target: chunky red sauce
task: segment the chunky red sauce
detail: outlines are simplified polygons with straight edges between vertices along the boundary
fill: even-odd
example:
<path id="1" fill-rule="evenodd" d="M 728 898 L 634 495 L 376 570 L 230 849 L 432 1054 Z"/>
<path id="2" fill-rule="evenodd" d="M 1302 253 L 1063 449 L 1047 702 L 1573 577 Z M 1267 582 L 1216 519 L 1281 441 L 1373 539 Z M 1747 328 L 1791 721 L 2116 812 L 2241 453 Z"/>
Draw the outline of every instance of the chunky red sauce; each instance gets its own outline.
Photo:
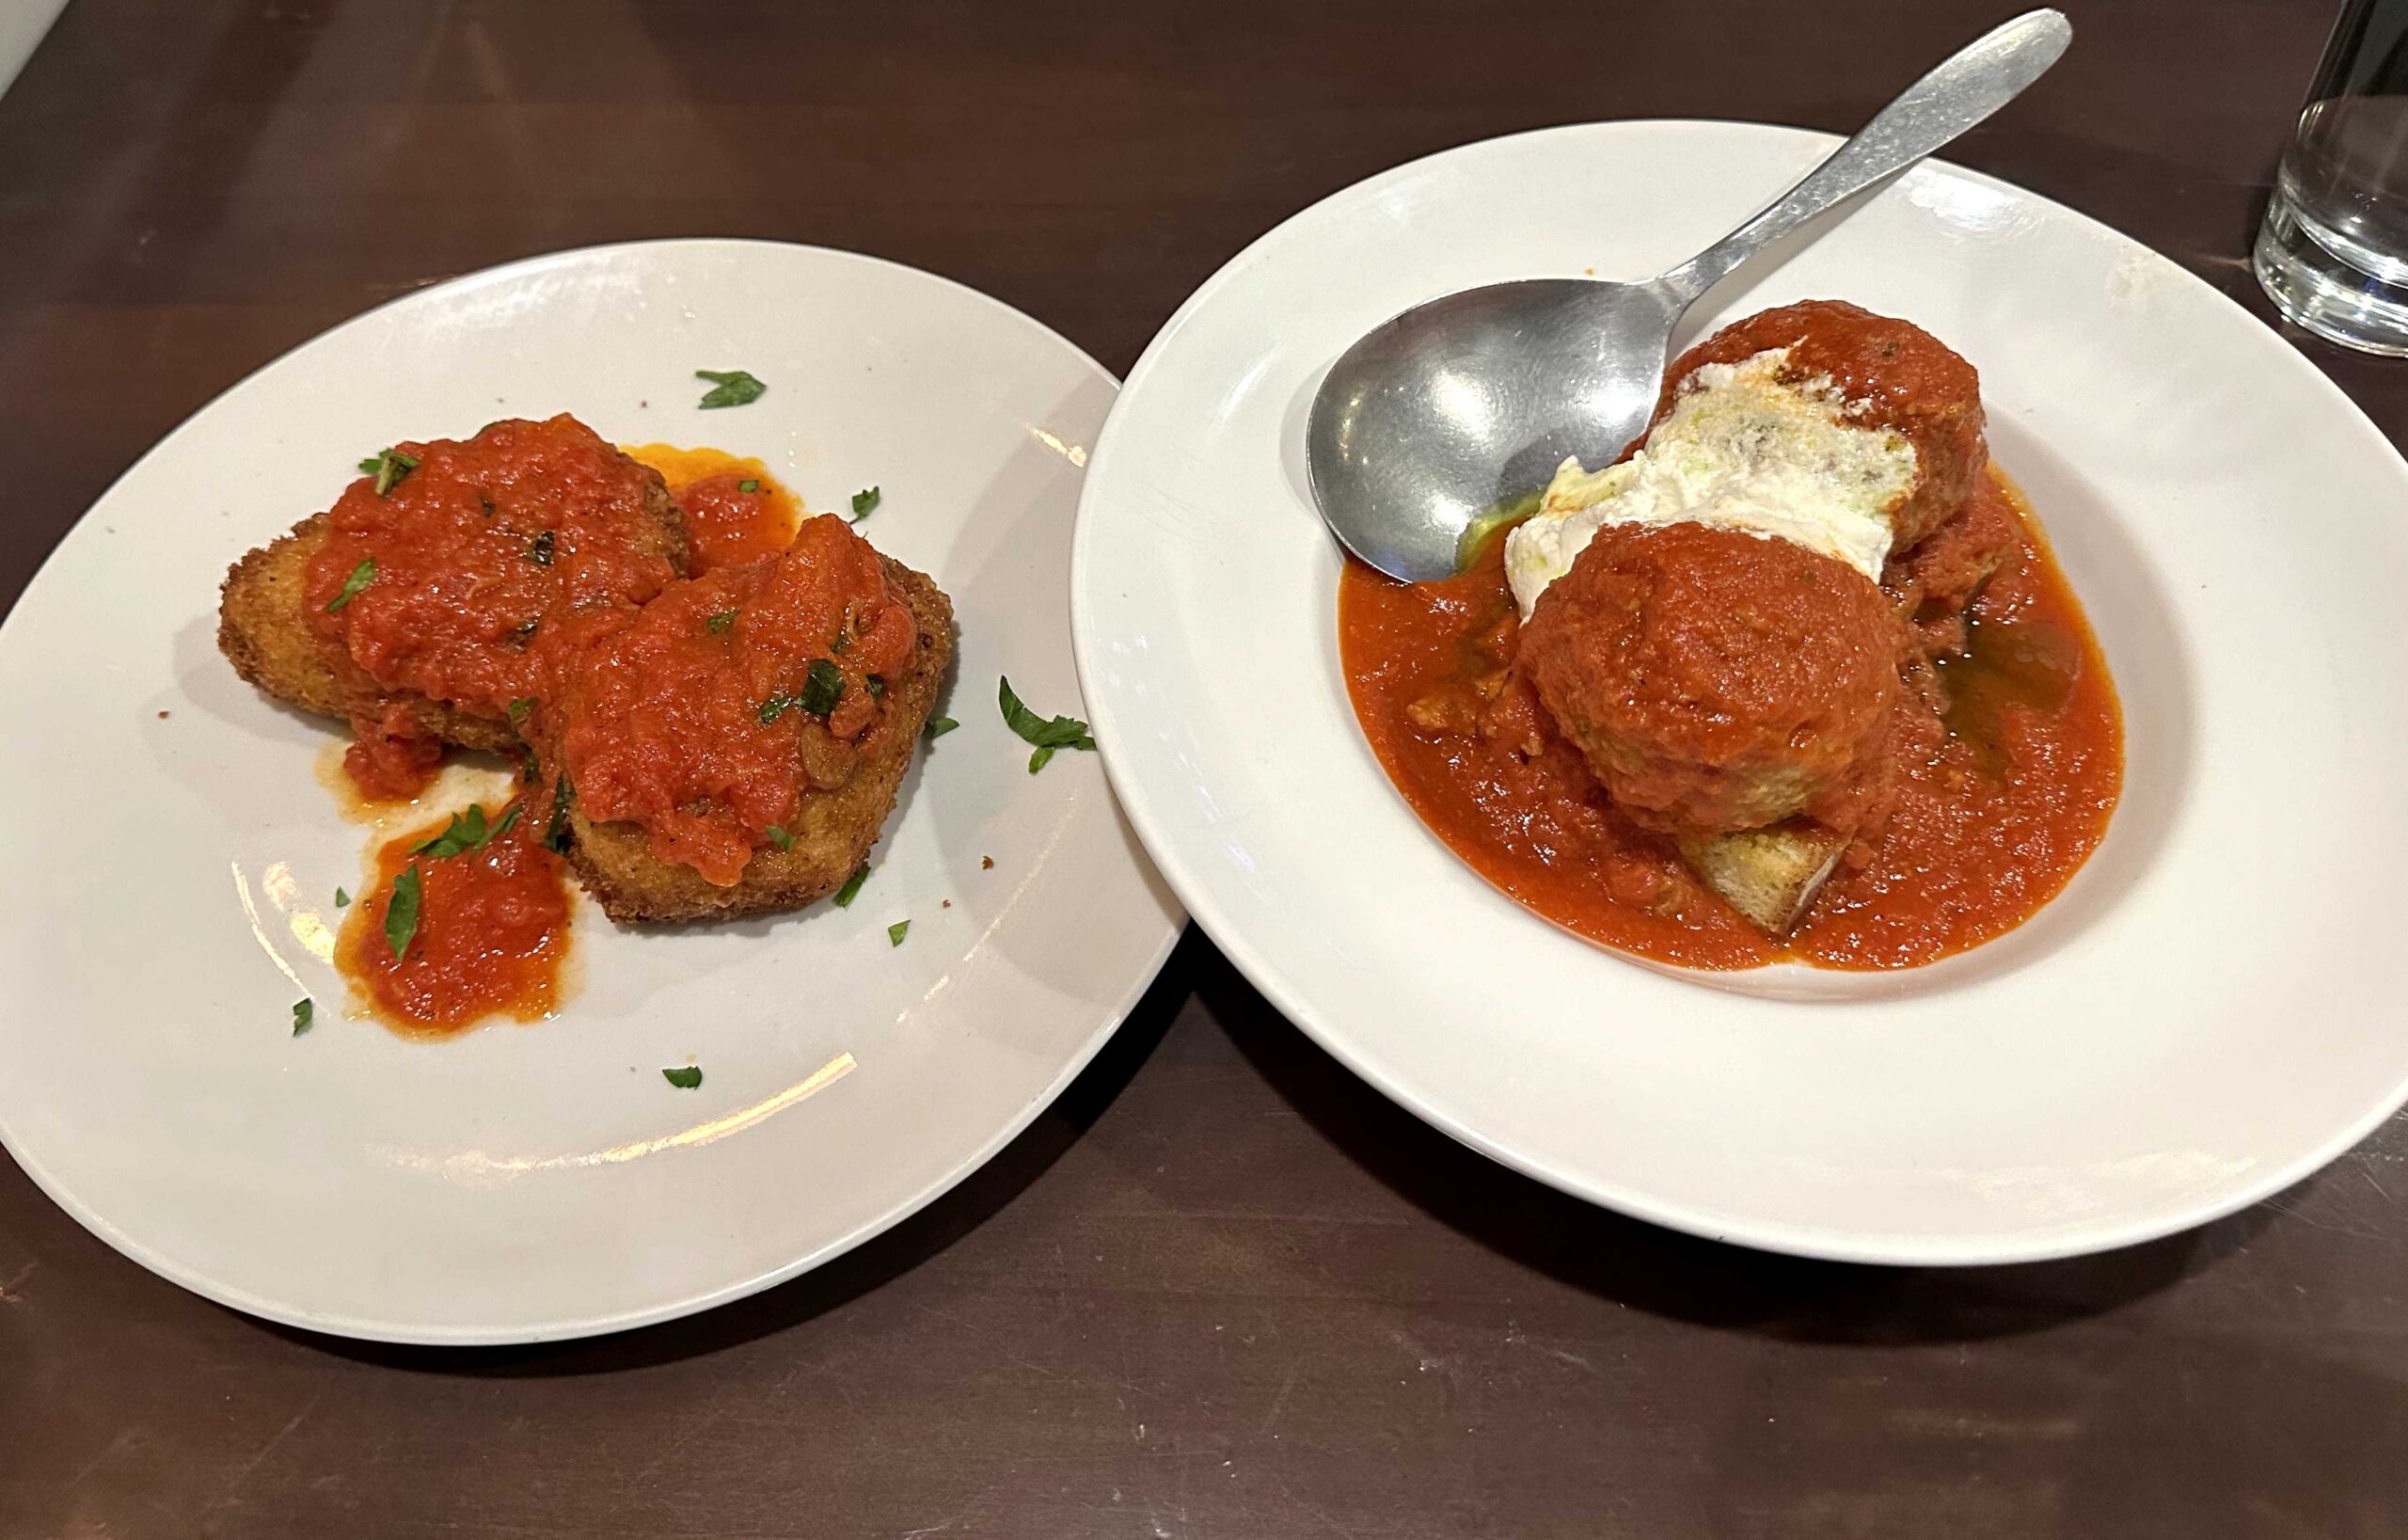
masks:
<path id="1" fill-rule="evenodd" d="M 641 611 L 623 608 L 578 615 L 541 643 L 534 727 L 547 765 L 563 769 L 580 812 L 596 820 L 629 820 L 646 829 L 659 860 L 689 865 L 714 883 L 732 884 L 772 829 L 793 823 L 802 790 L 842 786 L 885 714 L 879 702 L 887 680 L 901 677 L 916 649 L 916 623 L 902 597 L 886 580 L 881 558 L 839 518 L 824 515 L 804 521 L 785 552 L 674 583 Z"/>
<path id="2" fill-rule="evenodd" d="M 805 512 L 799 498 L 770 476 L 762 461 L 708 448 L 688 449 L 655 443 L 626 448 L 630 456 L 660 473 L 683 515 L 689 547 L 689 576 L 698 577 L 714 568 L 757 560 L 783 551 L 792 540 Z"/>
<path id="3" fill-rule="evenodd" d="M 362 473 L 328 512 L 326 535 L 303 579 L 307 621 L 377 688 L 413 691 L 474 716 L 500 721 L 511 702 L 528 693 L 530 643 L 545 625 L 591 607 L 643 603 L 675 577 L 680 548 L 659 476 L 626 457 L 572 417 L 537 421 L 492 422 L 467 441 L 403 442 L 387 475 Z M 401 709 L 354 722 L 356 745 L 346 763 L 365 798 L 404 801 L 423 787 L 441 754 Z"/>
<path id="4" fill-rule="evenodd" d="M 1929 962 L 2012 929 L 2056 894 L 2103 836 L 2122 784 L 2121 716 L 2105 665 L 2081 608 L 2022 501 L 2000 478 L 1997 491 L 2016 519 L 2014 550 L 1965 612 L 1965 650 L 1940 666 L 1950 706 L 1944 720 L 1909 701 L 1892 744 L 1896 799 L 1882 837 L 1861 865 L 1833 879 L 1786 942 L 1770 941 L 1696 881 L 1664 837 L 1638 827 L 1599 792 L 1579 754 L 1560 738 L 1519 675 L 1506 677 L 1520 627 L 1502 566 L 1503 531 L 1493 534 L 1466 573 L 1445 582 L 1404 586 L 1350 561 L 1339 583 L 1340 651 L 1356 715 L 1389 776 L 1430 828 L 1487 880 L 1547 918 L 1604 945 L 1682 965 L 1734 969 L 1790 958 L 1840 968 L 1891 968 Z M 1522 721 L 1529 734 L 1486 737 L 1434 719 L 1433 702 L 1477 699 L 1498 719 Z M 1945 551 L 1932 552 L 1924 593 L 1945 588 Z"/>
<path id="5" fill-rule="evenodd" d="M 370 882 L 349 912 L 337 945 L 337 965 L 375 1016 L 398 1029 L 444 1036 L 498 1014 L 530 1022 L 552 1013 L 559 1002 L 562 968 L 569 947 L 570 899 L 562 859 L 544 848 L 531 811 L 476 849 L 452 855 L 421 853 L 420 848 L 445 832 L 449 818 L 388 841 L 377 850 Z M 419 919 L 399 958 L 388 942 L 387 922 L 403 872 L 418 872 Z"/>
<path id="6" fill-rule="evenodd" d="M 417 736 L 416 715 L 407 707 L 396 705 L 388 706 L 375 718 L 354 721 L 355 741 L 346 748 L 341 761 L 353 794 L 360 802 L 371 805 L 401 803 L 415 800 L 433 781 L 444 759 L 444 745 L 438 740 Z"/>

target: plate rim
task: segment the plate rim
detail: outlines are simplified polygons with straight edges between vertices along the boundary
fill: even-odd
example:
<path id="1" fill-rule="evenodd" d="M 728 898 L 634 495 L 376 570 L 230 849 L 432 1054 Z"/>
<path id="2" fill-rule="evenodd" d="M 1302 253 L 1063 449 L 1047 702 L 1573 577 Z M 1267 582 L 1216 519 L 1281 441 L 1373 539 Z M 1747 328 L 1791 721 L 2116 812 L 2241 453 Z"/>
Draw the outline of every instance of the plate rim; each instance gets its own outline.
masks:
<path id="1" fill-rule="evenodd" d="M 960 1185 L 1021 1135 L 1096 1058 L 1152 987 L 1188 927 L 1184 905 L 1164 878 L 1176 913 L 1151 956 L 1051 1080 L 976 1150 L 906 1201 L 788 1262 L 750 1277 L 646 1308 L 546 1322 L 542 1326 L 440 1327 L 300 1310 L 226 1285 L 144 1245 L 70 1192 L 55 1174 L 19 1146 L 0 1111 L 0 1147 L 40 1193 L 88 1232 L 146 1271 L 219 1306 L 277 1325 L 344 1339 L 417 1346 L 495 1347 L 570 1341 L 620 1333 L 694 1315 L 762 1293 L 834 1261 L 907 1220 Z M 763 248 L 879 267 L 952 289 L 1058 345 L 1117 396 L 1121 382 L 1085 350 L 1037 317 L 958 279 L 884 257 L 828 246 L 755 237 L 674 236 L 592 244 L 522 256 L 397 294 L 292 343 L 195 406 L 130 462 L 62 532 L 0 616 L 0 649 L 8 646 L 24 601 L 50 572 L 67 544 L 127 481 L 200 418 L 293 356 L 390 310 L 439 295 L 616 252 Z M 1149 865 L 1153 857 L 1139 839 L 1139 852 Z"/>
<path id="2" fill-rule="evenodd" d="M 2305 1179 L 2352 1149 L 2408 1104 L 2408 1074 L 2379 1094 L 2368 1110 L 2300 1155 L 2256 1168 L 2229 1192 L 2176 1205 L 2151 1220 L 2098 1226 L 2077 1221 L 2048 1236 L 1941 1240 L 1906 1234 L 1844 1233 L 1656 1200 L 1644 1193 L 1555 1167 L 1494 1139 L 1406 1088 L 1343 1028 L 1333 1028 L 1283 969 L 1274 964 L 1222 908 L 1216 887 L 1191 869 L 1182 846 L 1167 836 L 1149 791 L 1120 756 L 1115 698 L 1099 685 L 1105 668 L 1090 603 L 1091 517 L 1129 400 L 1144 388 L 1195 314 L 1261 259 L 1262 249 L 1332 204 L 1367 198 L 1439 160 L 1527 140 L 1633 131 L 1738 131 L 1741 135 L 1835 149 L 1844 135 L 1788 124 L 1726 119 L 1650 117 L 1547 125 L 1454 145 L 1397 164 L 1335 190 L 1265 230 L 1204 280 L 1161 326 L 1130 371 L 1091 455 L 1071 547 L 1071 628 L 1074 658 L 1113 793 L 1191 920 L 1289 1022 L 1380 1093 L 1464 1146 L 1533 1180 L 1617 1213 L 1714 1242 L 1816 1260 L 1874 1265 L 1972 1267 L 2049 1261 L 2109 1251 L 2178 1234 L 2251 1207 Z M 2212 283 L 2158 250 L 2079 209 L 1990 174 L 1934 155 L 1899 176 L 1926 165 L 2044 208 L 2207 295 L 2261 330 L 2314 389 L 2408 479 L 2408 461 L 2361 406 L 2301 350 Z"/>

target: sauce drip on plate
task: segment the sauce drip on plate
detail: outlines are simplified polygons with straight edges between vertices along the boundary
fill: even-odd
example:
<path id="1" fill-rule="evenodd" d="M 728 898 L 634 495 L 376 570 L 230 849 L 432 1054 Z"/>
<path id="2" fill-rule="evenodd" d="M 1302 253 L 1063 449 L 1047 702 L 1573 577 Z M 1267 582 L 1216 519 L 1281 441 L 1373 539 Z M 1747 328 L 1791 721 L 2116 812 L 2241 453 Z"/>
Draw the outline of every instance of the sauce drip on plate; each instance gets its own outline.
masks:
<path id="1" fill-rule="evenodd" d="M 743 564 L 780 553 L 790 544 L 805 514 L 800 500 L 770 475 L 761 460 L 709 448 L 687 449 L 661 443 L 626 447 L 624 452 L 658 472 L 669 486 L 671 500 L 681 509 L 689 548 L 689 576 L 699 577 L 714 568 Z"/>
<path id="2" fill-rule="evenodd" d="M 369 884 L 351 906 L 336 946 L 337 966 L 375 1018 L 408 1035 L 447 1036 L 499 1014 L 528 1023 L 551 1014 L 560 1001 L 562 967 L 568 952 L 571 904 L 562 860 L 541 844 L 543 830 L 530 816 L 512 818 L 508 809 L 490 816 L 510 824 L 475 847 L 451 855 L 423 849 L 455 825 L 447 818 L 388 840 L 377 849 Z M 414 926 L 393 918 L 396 902 L 417 909 Z M 398 955 L 390 938 L 403 934 Z"/>

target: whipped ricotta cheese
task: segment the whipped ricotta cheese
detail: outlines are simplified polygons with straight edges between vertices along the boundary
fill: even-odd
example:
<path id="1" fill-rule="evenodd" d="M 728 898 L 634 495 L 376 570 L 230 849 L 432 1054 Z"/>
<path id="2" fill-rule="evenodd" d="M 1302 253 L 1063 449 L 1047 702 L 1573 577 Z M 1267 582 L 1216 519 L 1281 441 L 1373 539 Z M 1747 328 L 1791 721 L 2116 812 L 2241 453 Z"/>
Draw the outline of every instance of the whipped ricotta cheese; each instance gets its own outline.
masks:
<path id="1" fill-rule="evenodd" d="M 1601 528 L 1624 525 L 1656 527 L 1686 522 L 1791 542 L 1837 559 L 1877 583 L 1893 537 L 1889 514 L 1913 486 L 1917 466 L 1914 449 L 1895 431 L 1854 425 L 1846 420 L 1846 404 L 1828 379 L 1785 382 L 1779 377 L 1790 350 L 1769 349 L 1737 363 L 1702 365 L 1682 382 L 1672 408 L 1631 458 L 1591 473 L 1574 456 L 1561 463 L 1535 513 L 1508 535 L 1504 565 L 1521 614 L 1527 620 L 1544 589 L 1567 571 Z"/>

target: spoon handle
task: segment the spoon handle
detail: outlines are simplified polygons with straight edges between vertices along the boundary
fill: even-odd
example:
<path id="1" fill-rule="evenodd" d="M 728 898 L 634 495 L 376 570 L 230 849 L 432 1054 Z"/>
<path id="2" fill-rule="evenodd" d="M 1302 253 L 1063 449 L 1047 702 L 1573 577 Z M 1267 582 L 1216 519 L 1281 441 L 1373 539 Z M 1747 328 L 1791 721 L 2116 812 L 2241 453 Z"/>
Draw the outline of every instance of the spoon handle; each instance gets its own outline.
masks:
<path id="1" fill-rule="evenodd" d="M 2049 69 L 2069 45 L 2072 27 L 2064 14 L 2052 8 L 2026 12 L 1987 33 L 1924 75 L 1783 196 L 1703 252 L 1657 279 L 1683 308 L 1763 247 L 1798 224 L 1872 184 L 1914 164 L 1988 118 Z"/>

